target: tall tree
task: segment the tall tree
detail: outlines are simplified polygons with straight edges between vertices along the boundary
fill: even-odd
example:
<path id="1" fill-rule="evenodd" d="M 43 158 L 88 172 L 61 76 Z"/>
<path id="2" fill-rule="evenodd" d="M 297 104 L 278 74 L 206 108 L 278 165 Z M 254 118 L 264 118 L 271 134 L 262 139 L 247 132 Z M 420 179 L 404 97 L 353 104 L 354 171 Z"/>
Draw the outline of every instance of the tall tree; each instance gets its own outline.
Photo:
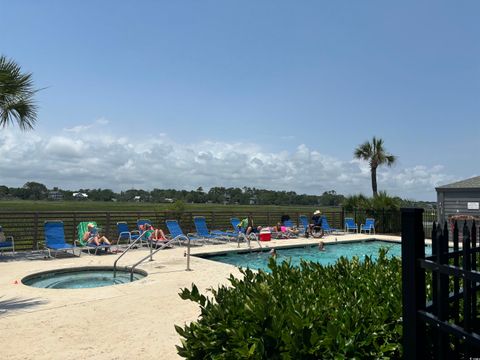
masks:
<path id="1" fill-rule="evenodd" d="M 0 127 L 3 128 L 16 122 L 20 129 L 25 130 L 33 129 L 35 123 L 37 118 L 37 108 L 33 98 L 37 90 L 34 90 L 32 76 L 30 73 L 23 73 L 19 65 L 12 60 L 7 59 L 4 55 L 0 55 Z"/>
<path id="2" fill-rule="evenodd" d="M 355 158 L 361 159 L 369 162 L 370 167 L 371 171 L 371 178 L 373 194 L 374 198 L 378 195 L 377 188 L 377 170 L 378 166 L 385 165 L 390 166 L 394 164 L 396 160 L 396 156 L 387 153 L 384 147 L 384 141 L 379 138 L 373 137 L 372 142 L 367 141 L 359 146 L 355 149 L 354 154 Z"/>
<path id="3" fill-rule="evenodd" d="M 43 184 L 36 182 L 31 181 L 33 182 L 28 182 L 23 185 L 23 189 L 25 190 L 24 195 L 27 199 L 38 200 L 46 199 L 47 197 L 48 191 L 47 187 Z"/>

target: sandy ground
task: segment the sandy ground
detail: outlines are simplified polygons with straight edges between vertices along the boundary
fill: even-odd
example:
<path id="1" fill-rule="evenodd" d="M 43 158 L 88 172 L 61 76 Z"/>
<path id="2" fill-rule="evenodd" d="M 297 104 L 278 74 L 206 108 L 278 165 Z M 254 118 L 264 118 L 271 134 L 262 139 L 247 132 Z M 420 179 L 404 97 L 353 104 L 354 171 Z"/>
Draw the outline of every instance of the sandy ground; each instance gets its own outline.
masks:
<path id="1" fill-rule="evenodd" d="M 112 265 L 118 255 L 83 255 L 79 258 L 66 257 L 46 260 L 39 254 L 22 254 L 14 258 L 8 255 L 0 255 L 0 309 L 4 309 L 0 314 L 0 359 L 179 359 L 175 347 L 180 341 L 173 324 L 182 325 L 196 319 L 199 313 L 199 307 L 194 303 L 180 299 L 178 295 L 180 289 L 195 283 L 202 291 L 226 282 L 230 274 L 240 274 L 233 266 L 195 257 L 191 258 L 191 271 L 186 271 L 185 247 L 159 251 L 153 261 L 144 263 L 140 268 L 148 272 L 148 276 L 142 280 L 127 284 L 93 289 L 42 289 L 25 286 L 20 282 L 23 277 L 36 272 L 70 267 Z M 238 251 L 236 243 L 223 245 L 208 245 L 193 249 L 191 253 Z M 317 239 L 290 239 L 261 243 L 266 247 L 280 247 L 319 242 Z M 120 265 L 131 265 L 147 254 L 147 250 L 133 250 L 120 259 Z M 325 242 L 360 240 L 374 237 L 369 235 L 326 236 Z M 377 239 L 399 240 L 398 237 L 375 235 Z M 244 251 L 247 245 L 241 244 Z"/>

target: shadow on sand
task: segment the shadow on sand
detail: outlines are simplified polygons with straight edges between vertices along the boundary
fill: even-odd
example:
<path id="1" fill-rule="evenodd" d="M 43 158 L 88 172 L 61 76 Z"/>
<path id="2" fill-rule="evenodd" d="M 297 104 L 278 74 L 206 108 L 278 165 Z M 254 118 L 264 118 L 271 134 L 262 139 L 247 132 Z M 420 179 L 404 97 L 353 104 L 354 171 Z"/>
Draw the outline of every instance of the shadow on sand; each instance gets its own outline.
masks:
<path id="1" fill-rule="evenodd" d="M 45 300 L 30 298 L 25 299 L 17 298 L 4 299 L 0 296 L 0 317 L 5 314 L 6 314 L 10 311 L 22 310 L 42 305 L 48 302 Z"/>

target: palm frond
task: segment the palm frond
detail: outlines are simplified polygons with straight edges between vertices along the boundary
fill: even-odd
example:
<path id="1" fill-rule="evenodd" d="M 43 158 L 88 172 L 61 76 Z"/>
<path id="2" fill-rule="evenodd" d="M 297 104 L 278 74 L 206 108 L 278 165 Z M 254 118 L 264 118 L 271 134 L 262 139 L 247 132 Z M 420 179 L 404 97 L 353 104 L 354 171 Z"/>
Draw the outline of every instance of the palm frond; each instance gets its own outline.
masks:
<path id="1" fill-rule="evenodd" d="M 355 149 L 354 154 L 355 158 L 361 159 L 364 160 L 369 160 L 371 157 L 373 152 L 372 151 L 372 145 L 367 141 L 359 146 Z"/>
<path id="2" fill-rule="evenodd" d="M 31 73 L 22 73 L 20 66 L 13 61 L 8 59 L 4 56 L 0 55 L 0 127 L 4 127 L 12 125 L 16 122 L 22 130 L 28 130 L 33 128 L 37 118 L 37 107 L 34 100 L 34 96 L 38 90 L 35 90 Z"/>

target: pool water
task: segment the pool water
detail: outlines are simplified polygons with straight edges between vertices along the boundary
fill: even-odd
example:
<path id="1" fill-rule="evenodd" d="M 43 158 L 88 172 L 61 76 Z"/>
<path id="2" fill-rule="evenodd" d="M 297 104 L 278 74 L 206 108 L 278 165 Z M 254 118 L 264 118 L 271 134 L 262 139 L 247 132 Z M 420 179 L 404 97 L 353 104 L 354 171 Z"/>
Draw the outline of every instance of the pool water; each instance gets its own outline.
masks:
<path id="1" fill-rule="evenodd" d="M 91 288 L 108 286 L 121 284 L 130 283 L 130 272 L 122 270 L 118 270 L 115 278 L 113 275 L 113 269 L 109 268 L 101 268 L 97 269 L 93 268 L 78 268 L 74 269 L 64 269 L 35 274 L 28 276 L 21 281 L 25 285 L 39 288 L 62 289 L 70 289 Z M 139 280 L 147 275 L 136 271 L 133 277 L 133 281 Z"/>
<path id="2" fill-rule="evenodd" d="M 356 242 L 332 244 L 327 244 L 324 251 L 320 251 L 317 246 L 311 246 L 281 249 L 276 249 L 277 255 L 277 261 L 286 261 L 290 260 L 292 265 L 296 266 L 300 265 L 301 260 L 317 262 L 323 265 L 328 265 L 333 264 L 342 256 L 350 259 L 357 255 L 361 260 L 367 255 L 377 259 L 379 250 L 383 248 L 388 250 L 387 256 L 401 256 L 401 245 L 398 243 L 394 243 L 382 241 L 368 241 L 366 242 Z M 269 271 L 268 266 L 270 255 L 267 250 L 263 252 L 233 253 L 209 256 L 208 259 L 225 263 L 245 268 L 258 269 Z M 431 252 L 426 249 L 426 253 Z"/>

